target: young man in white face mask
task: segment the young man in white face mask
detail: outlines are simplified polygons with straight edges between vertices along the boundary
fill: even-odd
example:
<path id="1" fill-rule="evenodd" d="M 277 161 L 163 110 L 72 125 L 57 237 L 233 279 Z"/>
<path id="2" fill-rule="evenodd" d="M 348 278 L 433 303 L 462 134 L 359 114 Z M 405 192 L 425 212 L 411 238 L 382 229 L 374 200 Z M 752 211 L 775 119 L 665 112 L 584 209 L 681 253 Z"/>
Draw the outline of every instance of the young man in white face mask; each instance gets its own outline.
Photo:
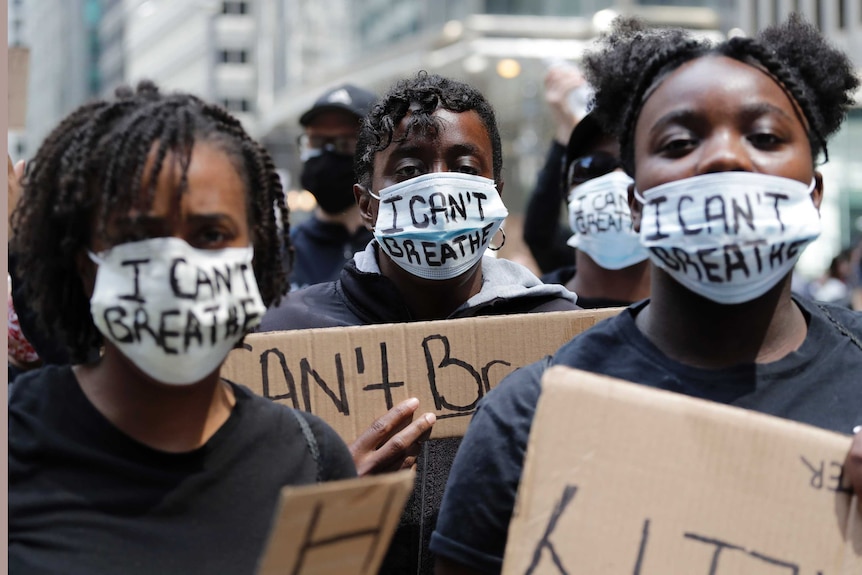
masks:
<path id="1" fill-rule="evenodd" d="M 417 77 L 399 82 L 377 104 L 362 125 L 356 158 L 356 199 L 366 226 L 373 230 L 375 239 L 345 267 L 339 280 L 291 293 L 280 306 L 267 312 L 259 331 L 359 325 L 469 317 L 484 315 L 568 310 L 576 309 L 574 294 L 557 285 L 544 285 L 524 267 L 506 260 L 483 256 L 495 237 L 507 213 L 500 196 L 503 187 L 501 143 L 492 107 L 479 92 L 464 83 L 420 73 Z M 399 529 L 381 573 L 405 573 L 430 572 L 431 563 L 426 546 L 436 513 L 442 489 L 458 441 L 426 442 L 420 468 L 430 499 L 423 508 L 415 498 L 408 505 L 409 522 Z M 388 453 L 388 446 L 375 450 L 387 437 L 368 435 L 352 447 L 360 474 L 381 467 L 381 458 Z M 416 435 L 428 430 L 433 419 L 422 418 L 400 433 L 406 444 L 415 447 Z M 409 420 L 417 405 L 411 404 L 387 415 L 400 418 L 390 428 Z"/>
<path id="2" fill-rule="evenodd" d="M 587 114 L 572 131 L 565 153 L 561 180 L 563 187 L 567 190 L 569 225 L 573 233 L 567 243 L 576 249 L 574 266 L 564 267 L 542 276 L 543 282 L 564 284 L 569 290 L 578 294 L 578 305 L 586 309 L 626 306 L 649 296 L 650 267 L 647 250 L 641 244 L 638 234 L 634 231 L 627 199 L 631 178 L 622 171 L 618 141 L 603 130 L 593 114 Z"/>
<path id="3" fill-rule="evenodd" d="M 850 435 L 862 422 L 862 317 L 846 309 L 806 301 L 790 294 L 791 270 L 802 249 L 818 235 L 823 180 L 813 166 L 829 135 L 838 130 L 859 83 L 847 56 L 830 47 L 815 28 L 793 18 L 787 23 L 764 30 L 755 38 L 733 38 L 715 46 L 681 31 L 651 30 L 633 20 L 618 21 L 600 50 L 586 57 L 588 75 L 596 90 L 596 114 L 619 138 L 623 167 L 632 178 L 631 209 L 635 227 L 653 262 L 650 297 L 572 339 L 552 356 L 512 373 L 485 397 L 471 423 L 454 464 L 430 548 L 438 555 L 438 574 L 499 573 L 542 375 L 549 364 L 575 367 L 653 387 L 762 412 Z M 862 491 L 861 436 L 857 436 L 855 486 Z"/>

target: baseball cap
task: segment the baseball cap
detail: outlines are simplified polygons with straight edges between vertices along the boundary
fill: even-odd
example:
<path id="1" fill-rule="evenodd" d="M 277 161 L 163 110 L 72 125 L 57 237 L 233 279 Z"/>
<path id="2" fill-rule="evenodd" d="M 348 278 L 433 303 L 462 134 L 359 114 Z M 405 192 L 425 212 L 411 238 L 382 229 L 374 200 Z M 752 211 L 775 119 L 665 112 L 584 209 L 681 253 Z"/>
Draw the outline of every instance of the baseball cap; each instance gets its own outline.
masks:
<path id="1" fill-rule="evenodd" d="M 342 110 L 352 113 L 361 119 L 370 111 L 377 97 L 374 93 L 351 84 L 344 84 L 330 89 L 317 99 L 311 108 L 301 115 L 299 122 L 302 126 L 306 126 L 320 113 L 332 110 Z"/>

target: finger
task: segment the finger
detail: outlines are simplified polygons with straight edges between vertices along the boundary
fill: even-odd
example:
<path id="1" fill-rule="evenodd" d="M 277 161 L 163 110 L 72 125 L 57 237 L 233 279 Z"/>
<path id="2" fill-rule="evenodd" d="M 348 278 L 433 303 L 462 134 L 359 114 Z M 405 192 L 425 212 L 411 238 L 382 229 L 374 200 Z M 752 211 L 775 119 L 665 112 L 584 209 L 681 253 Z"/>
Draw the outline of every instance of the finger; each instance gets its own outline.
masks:
<path id="1" fill-rule="evenodd" d="M 432 413 L 426 413 L 387 441 L 376 451 L 375 456 L 382 466 L 386 466 L 398 462 L 398 465 L 406 457 L 418 455 L 421 448 L 421 442 L 429 437 L 433 426 L 436 421 L 436 416 Z"/>
<path id="2" fill-rule="evenodd" d="M 860 513 L 862 513 L 862 430 L 856 432 L 847 461 L 847 467 L 851 483 L 857 498 Z"/>
<path id="3" fill-rule="evenodd" d="M 375 449 L 386 441 L 394 434 L 401 430 L 409 424 L 419 404 L 418 398 L 410 398 L 396 405 L 385 414 L 373 422 L 351 445 L 351 451 L 355 448 L 359 450 L 370 450 Z"/>
<path id="4" fill-rule="evenodd" d="M 422 447 L 422 442 L 430 436 L 431 429 L 436 421 L 436 416 L 432 413 L 426 413 L 400 432 L 396 434 L 378 449 L 358 458 L 354 453 L 358 474 L 361 476 L 388 472 L 411 467 Z"/>

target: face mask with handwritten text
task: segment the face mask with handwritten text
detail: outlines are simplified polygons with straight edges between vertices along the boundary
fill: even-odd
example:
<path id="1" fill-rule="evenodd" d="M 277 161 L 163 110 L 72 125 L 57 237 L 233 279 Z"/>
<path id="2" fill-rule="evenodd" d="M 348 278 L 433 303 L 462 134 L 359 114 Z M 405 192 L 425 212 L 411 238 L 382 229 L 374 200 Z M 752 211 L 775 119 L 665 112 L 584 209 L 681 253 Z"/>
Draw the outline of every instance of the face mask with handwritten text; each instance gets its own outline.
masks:
<path id="1" fill-rule="evenodd" d="M 486 249 L 508 214 L 493 180 L 475 175 L 450 172 L 433 172 L 382 189 L 377 197 L 379 204 L 374 236 L 385 253 L 401 268 L 415 276 L 432 280 L 442 280 L 454 278 L 466 272 L 480 261 Z"/>
<path id="2" fill-rule="evenodd" d="M 253 247 L 206 250 L 194 248 L 180 238 L 163 237 L 117 245 L 97 255 L 90 253 L 90 257 L 98 266 L 94 291 L 90 303 L 91 314 L 99 331 L 142 371 L 154 380 L 167 384 L 184 385 L 198 382 L 217 369 L 237 342 L 259 322 L 265 310 L 252 268 Z"/>
<path id="3" fill-rule="evenodd" d="M 792 270 L 803 249 L 820 235 L 821 228 L 820 217 L 810 195 L 816 184 L 807 185 L 796 180 L 757 173 L 733 171 L 707 174 L 663 184 L 645 191 L 637 198 L 644 204 L 640 230 L 641 243 L 649 250 L 651 261 L 689 290 L 720 304 L 736 304 L 757 299 L 773 287 Z"/>
<path id="4" fill-rule="evenodd" d="M 648 258 L 648 253 L 641 244 L 638 234 L 633 231 L 628 200 L 628 188 L 632 181 L 630 177 L 620 171 L 614 171 L 602 176 L 592 179 L 572 188 L 568 200 L 569 223 L 574 233 L 569 239 L 567 243 L 590 256 L 600 267 L 610 270 L 619 270 L 642 262 Z"/>

